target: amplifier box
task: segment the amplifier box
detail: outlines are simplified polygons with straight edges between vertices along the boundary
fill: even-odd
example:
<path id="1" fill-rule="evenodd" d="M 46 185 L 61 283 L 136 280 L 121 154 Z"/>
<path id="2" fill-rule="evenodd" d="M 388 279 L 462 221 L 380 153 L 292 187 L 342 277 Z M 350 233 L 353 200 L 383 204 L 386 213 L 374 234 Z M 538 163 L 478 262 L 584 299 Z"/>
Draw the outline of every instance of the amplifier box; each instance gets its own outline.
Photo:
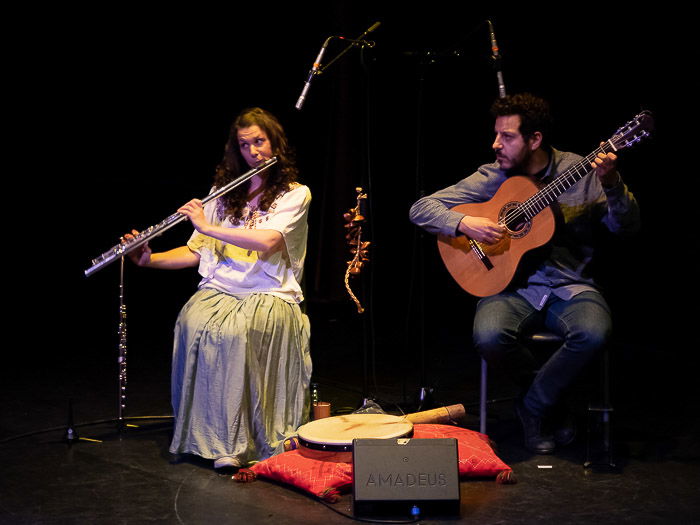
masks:
<path id="1" fill-rule="evenodd" d="M 422 439 L 392 438 L 388 439 L 353 439 L 353 509 L 356 516 L 379 515 L 409 516 L 414 515 L 459 515 L 460 503 L 457 440 L 453 438 L 441 439 Z"/>

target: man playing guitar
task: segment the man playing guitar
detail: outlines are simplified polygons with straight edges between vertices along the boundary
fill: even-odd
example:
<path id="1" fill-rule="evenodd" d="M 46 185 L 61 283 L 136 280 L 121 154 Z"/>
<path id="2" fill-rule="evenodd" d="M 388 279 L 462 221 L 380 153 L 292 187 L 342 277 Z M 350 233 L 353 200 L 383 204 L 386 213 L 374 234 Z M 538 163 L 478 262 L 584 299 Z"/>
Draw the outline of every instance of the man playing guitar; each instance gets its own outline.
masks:
<path id="1" fill-rule="evenodd" d="M 593 255 L 595 229 L 600 225 L 617 234 L 639 230 L 639 206 L 616 171 L 616 153 L 603 150 L 585 160 L 585 174 L 553 202 L 558 220 L 551 239 L 531 266 L 522 265 L 513 279 L 505 282 L 503 291 L 481 293 L 474 320 L 474 346 L 490 365 L 506 370 L 522 389 L 523 394 L 516 403 L 516 410 L 524 428 L 525 446 L 535 453 L 546 454 L 574 439 L 574 430 L 562 415 L 561 404 L 562 393 L 609 338 L 611 331 L 610 309 L 591 276 L 589 265 Z M 556 150 L 548 143 L 551 121 L 548 103 L 527 93 L 497 98 L 491 109 L 495 120 L 495 162 L 481 166 L 476 172 L 456 184 L 419 200 L 411 207 L 410 218 L 413 223 L 451 242 L 465 237 L 472 247 L 486 254 L 484 264 L 490 266 L 489 253 L 497 255 L 507 249 L 502 247 L 517 238 L 514 226 L 492 214 L 472 215 L 459 209 L 464 203 L 487 203 L 509 179 L 516 175 L 525 176 L 540 187 L 583 160 L 582 156 Z M 529 331 L 544 329 L 562 336 L 564 343 L 535 375 L 532 355 L 521 342 L 521 336 Z M 543 425 L 552 422 L 552 433 Z"/>

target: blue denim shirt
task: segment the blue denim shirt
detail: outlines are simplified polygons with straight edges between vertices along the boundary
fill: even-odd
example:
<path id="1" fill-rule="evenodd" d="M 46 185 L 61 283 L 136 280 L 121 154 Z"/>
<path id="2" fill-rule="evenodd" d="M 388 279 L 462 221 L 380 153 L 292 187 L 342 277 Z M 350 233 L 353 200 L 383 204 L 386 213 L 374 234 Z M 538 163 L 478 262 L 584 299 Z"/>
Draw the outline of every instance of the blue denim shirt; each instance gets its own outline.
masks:
<path id="1" fill-rule="evenodd" d="M 616 186 L 604 189 L 592 171 L 557 199 L 557 203 L 563 218 L 563 224 L 559 225 L 550 244 L 551 251 L 547 257 L 517 290 L 534 308 L 541 309 L 552 293 L 567 300 L 579 293 L 597 288 L 588 270 L 594 252 L 594 231 L 600 222 L 610 231 L 617 234 L 637 232 L 640 225 L 639 210 L 636 200 L 621 179 Z M 410 209 L 410 221 L 431 233 L 452 236 L 459 235 L 457 228 L 465 214 L 450 209 L 460 204 L 489 201 L 507 178 L 506 172 L 496 162 L 483 165 L 474 173 L 454 185 L 419 199 Z M 541 180 L 546 183 L 583 159 L 580 155 L 551 149 L 549 166 Z"/>

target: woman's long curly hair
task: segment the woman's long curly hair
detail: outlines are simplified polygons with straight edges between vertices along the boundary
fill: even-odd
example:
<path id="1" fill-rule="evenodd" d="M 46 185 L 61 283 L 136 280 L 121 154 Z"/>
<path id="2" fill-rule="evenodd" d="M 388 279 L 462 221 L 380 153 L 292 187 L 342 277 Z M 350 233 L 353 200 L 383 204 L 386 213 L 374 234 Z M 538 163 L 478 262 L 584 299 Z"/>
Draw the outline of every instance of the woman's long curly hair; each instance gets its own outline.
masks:
<path id="1" fill-rule="evenodd" d="M 234 121 L 231 126 L 222 161 L 217 165 L 214 181 L 214 187 L 221 188 L 248 170 L 248 166 L 241 154 L 237 133 L 239 129 L 257 125 L 266 135 L 270 142 L 272 153 L 279 161 L 267 169 L 267 176 L 259 203 L 259 210 L 267 211 L 277 196 L 289 190 L 291 184 L 297 180 L 298 172 L 293 151 L 289 144 L 282 126 L 275 116 L 261 108 L 255 107 L 244 109 Z M 247 181 L 224 195 L 219 200 L 218 213 L 221 220 L 228 216 L 234 224 L 241 220 L 246 205 L 250 182 Z"/>

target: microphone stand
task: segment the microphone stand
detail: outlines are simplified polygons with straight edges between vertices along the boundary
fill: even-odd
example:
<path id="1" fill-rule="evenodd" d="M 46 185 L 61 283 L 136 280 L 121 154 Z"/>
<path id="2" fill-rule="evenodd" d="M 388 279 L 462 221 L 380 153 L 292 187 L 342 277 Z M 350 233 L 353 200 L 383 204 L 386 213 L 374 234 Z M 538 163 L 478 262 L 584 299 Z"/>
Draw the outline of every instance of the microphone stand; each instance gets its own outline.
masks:
<path id="1" fill-rule="evenodd" d="M 425 231 L 420 228 L 414 228 L 414 237 L 413 241 L 414 249 L 414 274 L 411 280 L 416 286 L 417 305 L 416 309 L 418 333 L 417 339 L 420 380 L 416 412 L 428 409 L 433 405 L 433 395 L 434 389 L 428 386 L 427 377 L 425 343 L 425 252 L 426 236 Z M 418 57 L 418 77 L 416 111 L 416 139 L 415 143 L 416 153 L 415 185 L 417 198 L 422 198 L 425 194 L 424 181 L 422 165 L 422 130 L 425 77 L 427 66 L 434 64 L 436 60 L 432 51 L 426 51 L 419 53 L 409 53 Z M 410 333 L 407 326 L 406 334 Z"/>
<path id="2" fill-rule="evenodd" d="M 426 410 L 434 406 L 434 387 L 428 387 L 426 363 L 425 338 L 425 248 L 426 236 L 425 231 L 420 228 L 415 228 L 414 235 L 414 274 L 411 279 L 416 285 L 418 328 L 418 358 L 420 370 L 420 384 L 418 394 L 418 404 L 416 411 Z M 462 50 L 455 49 L 438 52 L 428 50 L 421 52 L 409 52 L 404 54 L 418 58 L 419 71 L 418 78 L 416 120 L 416 163 L 415 184 L 417 199 L 425 197 L 424 179 L 422 171 L 422 137 L 421 132 L 426 66 L 433 65 L 440 59 L 460 58 Z M 486 19 L 489 29 L 493 64 L 496 71 L 499 95 L 502 99 L 506 95 L 501 66 L 501 60 L 492 22 Z M 483 22 L 471 32 L 472 35 L 483 26 Z M 408 326 L 406 332 L 408 334 Z"/>
<path id="3" fill-rule="evenodd" d="M 417 355 L 420 378 L 420 384 L 418 392 L 417 407 L 411 407 L 412 411 L 418 412 L 431 408 L 434 404 L 433 396 L 434 388 L 428 386 L 426 361 L 425 338 L 425 272 L 426 232 L 421 228 L 415 227 L 413 233 L 412 274 L 409 279 L 412 284 L 410 288 L 407 324 L 405 332 L 407 336 L 411 333 L 411 305 L 415 303 L 417 321 L 412 326 L 417 327 L 418 333 L 414 340 L 417 345 Z M 461 53 L 457 50 L 437 53 L 429 50 L 404 52 L 404 56 L 415 58 L 418 66 L 418 75 L 416 109 L 415 170 L 415 187 L 416 201 L 425 195 L 422 159 L 423 150 L 422 137 L 425 79 L 428 66 L 433 65 L 440 59 L 457 58 Z"/>
<path id="4" fill-rule="evenodd" d="M 374 280 L 375 273 L 374 268 L 370 268 L 369 284 L 363 282 L 363 290 L 368 298 L 369 313 L 363 320 L 363 344 L 364 378 L 362 407 L 366 406 L 371 398 L 368 394 L 368 354 L 371 354 L 373 383 L 375 390 L 377 385 L 376 376 L 376 346 L 374 310 L 373 306 Z M 364 204 L 371 219 L 369 223 L 370 230 L 370 239 L 374 240 L 374 216 L 372 208 L 373 196 L 371 169 L 371 143 L 370 134 L 372 129 L 371 120 L 371 79 L 369 66 L 366 62 L 364 53 L 365 47 L 373 48 L 375 43 L 371 42 L 367 46 L 362 45 L 360 51 L 361 64 L 366 75 L 365 124 L 366 186 L 368 190 Z M 378 21 L 366 31 L 356 40 L 361 41 L 370 32 L 380 25 Z"/>
<path id="5" fill-rule="evenodd" d="M 295 107 L 300 110 L 305 100 L 311 80 L 314 76 L 322 74 L 332 65 L 349 52 L 352 48 L 359 47 L 362 52 L 366 48 L 373 48 L 376 43 L 364 39 L 367 35 L 377 29 L 382 23 L 376 22 L 355 39 L 350 39 L 340 36 L 332 36 L 327 38 L 310 72 L 309 76 Z M 374 362 L 374 327 L 372 301 L 372 283 L 369 287 L 369 314 L 363 318 L 363 369 L 362 406 L 366 406 L 370 398 L 368 394 L 369 364 L 370 359 L 369 354 L 371 353 Z M 358 186 L 369 188 L 367 200 L 371 200 L 371 185 L 369 143 L 369 131 L 371 127 L 369 123 L 369 104 L 370 90 L 368 81 L 367 94 L 366 128 L 367 160 L 367 184 L 362 184 Z M 320 61 L 329 42 L 335 38 L 348 42 L 348 45 L 326 64 L 322 65 Z M 361 58 L 365 70 L 368 76 L 368 69 L 364 62 L 364 54 Z M 363 292 L 367 288 L 363 282 Z M 370 209 L 371 216 L 371 204 L 367 203 Z M 371 274 L 370 280 L 374 279 Z M 374 378 L 374 367 L 372 373 Z"/>

